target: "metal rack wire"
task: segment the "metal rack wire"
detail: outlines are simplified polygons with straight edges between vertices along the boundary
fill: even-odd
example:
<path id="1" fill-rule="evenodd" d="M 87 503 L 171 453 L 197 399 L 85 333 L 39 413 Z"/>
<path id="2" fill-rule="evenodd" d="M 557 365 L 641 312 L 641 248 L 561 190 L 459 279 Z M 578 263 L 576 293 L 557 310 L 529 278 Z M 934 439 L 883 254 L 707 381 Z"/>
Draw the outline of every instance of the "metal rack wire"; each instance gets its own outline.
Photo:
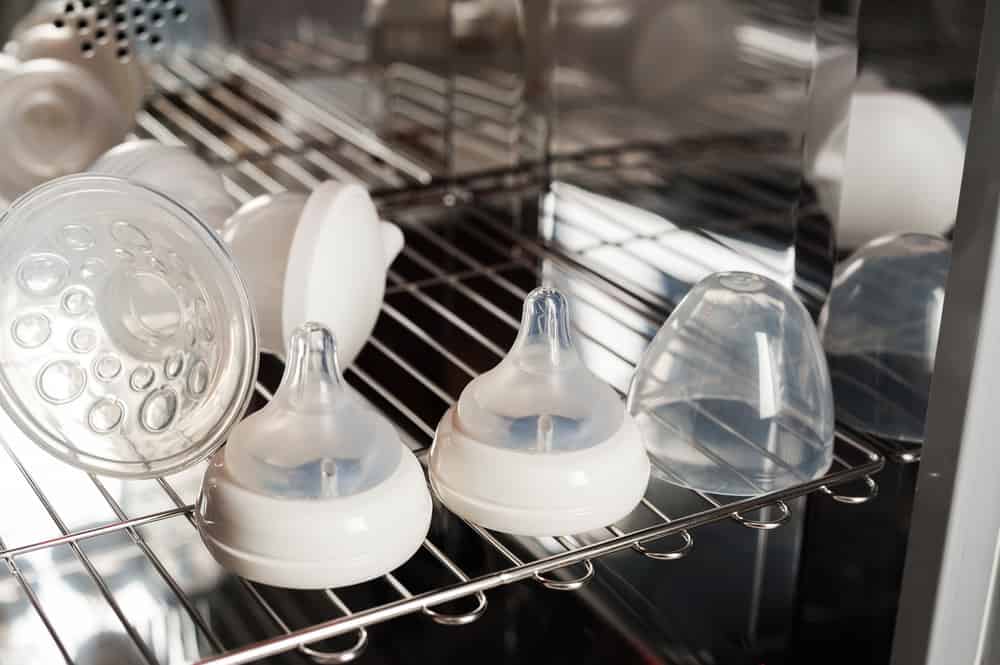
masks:
<path id="1" fill-rule="evenodd" d="M 139 134 L 170 143 L 187 144 L 219 166 L 232 193 L 242 200 L 287 189 L 308 189 L 327 178 L 360 180 L 378 193 L 384 213 L 402 226 L 408 244 L 391 270 L 382 313 L 372 339 L 347 375 L 352 387 L 390 417 L 423 460 L 438 420 L 470 379 L 496 363 L 516 333 L 521 299 L 540 280 L 559 280 L 571 294 L 575 328 L 589 365 L 622 392 L 638 356 L 663 319 L 664 312 L 521 231 L 507 208 L 445 178 L 444 163 L 416 133 L 413 144 L 380 140 L 347 112 L 320 106 L 276 77 L 274 66 L 318 61 L 308 53 L 323 44 L 259 47 L 270 58 L 266 67 L 249 55 L 207 53 L 198 59 L 159 65 L 153 75 L 159 91 L 138 118 Z M 834 468 L 825 476 L 785 490 L 739 499 L 696 493 L 702 509 L 678 515 L 649 495 L 631 517 L 600 532 L 536 541 L 531 547 L 473 524 L 456 525 L 472 533 L 500 564 L 476 567 L 459 561 L 433 529 L 420 554 L 423 574 L 414 577 L 405 567 L 369 584 L 383 586 L 382 602 L 359 607 L 341 589 L 323 591 L 325 617 L 304 622 L 283 609 L 279 592 L 242 580 L 238 582 L 252 608 L 271 622 L 269 639 L 222 633 L 226 621 L 213 619 L 204 594 L 193 591 L 153 537 L 155 525 L 180 523 L 195 548 L 193 490 L 179 488 L 175 477 L 152 481 L 153 507 L 134 512 L 121 504 L 121 488 L 99 477 L 63 470 L 85 479 L 98 498 L 104 518 L 83 523 L 71 520 L 22 447 L 4 442 L 5 491 L 54 527 L 0 543 L 0 558 L 63 661 L 75 662 L 54 606 L 38 592 L 40 573 L 31 556 L 61 552 L 108 610 L 136 662 L 244 663 L 293 650 L 317 663 L 345 663 L 361 655 L 369 641 L 368 627 L 403 615 L 421 613 L 440 625 L 459 626 L 473 622 L 487 612 L 487 591 L 530 578 L 556 592 L 579 589 L 596 574 L 591 560 L 624 549 L 660 562 L 680 559 L 694 550 L 696 527 L 731 519 L 752 530 L 774 530 L 790 518 L 789 499 L 819 491 L 844 504 L 864 503 L 878 492 L 871 475 L 881 468 L 884 459 L 858 436 L 837 432 Z M 190 631 L 191 650 L 165 655 L 156 643 L 156 631 L 140 626 L 124 595 L 112 582 L 95 543 L 115 538 L 151 571 L 179 622 Z M 859 495 L 836 493 L 833 487 L 856 482 L 864 483 Z M 509 192 L 507 198 L 518 202 L 537 193 L 529 189 Z M 334 53 L 326 54 L 328 67 L 350 66 Z M 271 398 L 264 377 L 256 388 L 261 401 Z M 436 504 L 436 520 L 459 521 Z M 354 636 L 349 644 L 325 642 L 345 634 Z M 670 477 L 670 469 L 660 468 L 654 483 Z"/>

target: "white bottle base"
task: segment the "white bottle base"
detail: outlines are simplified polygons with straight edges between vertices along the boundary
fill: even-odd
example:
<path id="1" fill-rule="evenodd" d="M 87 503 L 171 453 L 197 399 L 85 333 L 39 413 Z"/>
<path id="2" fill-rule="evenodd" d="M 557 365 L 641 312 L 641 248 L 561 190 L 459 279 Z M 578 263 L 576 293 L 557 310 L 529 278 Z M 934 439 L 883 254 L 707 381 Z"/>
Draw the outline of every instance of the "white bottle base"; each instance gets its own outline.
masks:
<path id="1" fill-rule="evenodd" d="M 385 574 L 405 563 L 422 545 L 430 525 L 432 505 L 420 464 L 406 447 L 396 471 L 381 484 L 357 495 L 324 499 L 299 499 L 277 498 L 248 490 L 237 483 L 226 469 L 223 449 L 214 456 L 206 474 L 195 520 L 203 540 L 213 557 L 229 571 L 251 580 L 274 586 L 302 589 L 319 589 L 357 584 Z"/>
<path id="2" fill-rule="evenodd" d="M 580 533 L 608 526 L 628 515 L 642 499 L 648 483 L 650 466 L 638 429 L 628 413 L 619 432 L 601 444 L 579 451 L 544 454 L 500 448 L 473 440 L 453 428 L 454 409 L 450 409 L 439 423 L 430 455 L 430 479 L 435 493 L 453 513 L 487 528 L 516 535 L 533 536 L 553 536 Z"/>

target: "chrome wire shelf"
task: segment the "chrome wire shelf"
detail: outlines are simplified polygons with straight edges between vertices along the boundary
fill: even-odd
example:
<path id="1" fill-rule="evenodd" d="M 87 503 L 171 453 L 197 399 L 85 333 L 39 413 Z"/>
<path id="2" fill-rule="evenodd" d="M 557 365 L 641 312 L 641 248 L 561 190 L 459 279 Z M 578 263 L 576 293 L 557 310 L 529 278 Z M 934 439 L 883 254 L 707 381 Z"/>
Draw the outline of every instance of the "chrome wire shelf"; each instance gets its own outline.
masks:
<path id="1" fill-rule="evenodd" d="M 0 458 L 0 497 L 18 513 L 0 518 L 0 613 L 18 617 L 37 639 L 24 649 L 44 649 L 45 661 L 85 662 L 81 652 L 115 644 L 117 662 L 238 664 L 292 651 L 293 662 L 344 663 L 361 656 L 369 642 L 370 626 L 418 612 L 442 626 L 471 624 L 488 611 L 487 590 L 529 579 L 554 591 L 578 590 L 595 575 L 593 559 L 624 550 L 659 561 L 679 560 L 694 551 L 696 528 L 730 519 L 751 530 L 772 530 L 789 520 L 788 500 L 818 491 L 843 504 L 863 504 L 878 493 L 872 475 L 882 468 L 883 458 L 861 437 L 837 432 L 834 468 L 825 476 L 785 490 L 739 499 L 696 493 L 700 510 L 675 515 L 661 497 L 690 492 L 664 482 L 671 470 L 660 467 L 651 484 L 658 486 L 627 519 L 596 532 L 552 539 L 513 539 L 462 521 L 435 504 L 435 524 L 420 553 L 401 568 L 361 587 L 308 594 L 313 606 L 326 608 L 319 616 L 302 614 L 294 601 L 305 593 L 273 589 L 228 576 L 213 563 L 199 541 L 192 520 L 202 467 L 157 481 L 118 481 L 85 474 L 52 461 L 6 426 Z M 498 362 L 515 336 L 522 298 L 540 281 L 557 282 L 569 293 L 577 336 L 588 366 L 622 392 L 637 360 L 664 317 L 664 310 L 620 288 L 568 255 L 544 245 L 515 212 L 538 197 L 532 187 L 482 198 L 448 184 L 443 160 L 419 146 L 380 139 L 349 113 L 320 105 L 299 93 L 274 72 L 272 63 L 303 56 L 286 45 L 247 53 L 273 52 L 269 67 L 249 55 L 215 54 L 159 65 L 153 75 L 159 91 L 138 118 L 138 135 L 190 146 L 219 166 L 232 193 L 241 200 L 289 189 L 308 190 L 326 178 L 359 180 L 377 192 L 384 214 L 402 226 L 408 243 L 389 273 L 384 305 L 374 335 L 346 377 L 356 391 L 388 416 L 423 461 L 438 420 L 469 380 Z M 105 630 L 97 644 L 79 632 L 74 611 L 104 618 Z M 452 548 L 455 530 L 476 540 L 489 556 L 471 560 Z M 269 399 L 280 362 L 264 362 L 255 407 Z M 80 607 L 53 590 L 64 588 L 67 579 L 88 601 Z M 331 54 L 330 67 L 352 66 Z M 857 484 L 857 495 L 835 488 Z M 260 626 L 260 634 L 241 627 L 248 623 Z"/>

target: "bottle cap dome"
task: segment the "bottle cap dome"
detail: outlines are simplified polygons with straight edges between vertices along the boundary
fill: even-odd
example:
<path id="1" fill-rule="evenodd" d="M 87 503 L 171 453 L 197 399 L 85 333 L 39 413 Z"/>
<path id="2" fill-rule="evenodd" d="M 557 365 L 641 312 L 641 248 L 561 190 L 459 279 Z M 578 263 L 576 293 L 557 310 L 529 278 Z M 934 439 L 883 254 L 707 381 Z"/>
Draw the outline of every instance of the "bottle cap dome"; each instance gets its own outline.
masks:
<path id="1" fill-rule="evenodd" d="M 828 368 L 811 318 L 795 296 L 774 281 L 752 273 L 728 272 L 713 274 L 696 284 L 666 321 L 641 359 L 629 389 L 628 408 L 642 431 L 649 451 L 667 480 L 710 493 L 752 495 L 780 489 L 823 475 L 832 461 L 834 416 Z"/>
<path id="2" fill-rule="evenodd" d="M 951 255 L 950 244 L 941 237 L 922 234 L 903 234 L 874 240 L 850 256 L 837 270 L 829 297 L 820 317 L 820 331 L 830 367 L 838 418 L 850 426 L 886 438 L 911 442 L 923 442 L 927 407 Z"/>

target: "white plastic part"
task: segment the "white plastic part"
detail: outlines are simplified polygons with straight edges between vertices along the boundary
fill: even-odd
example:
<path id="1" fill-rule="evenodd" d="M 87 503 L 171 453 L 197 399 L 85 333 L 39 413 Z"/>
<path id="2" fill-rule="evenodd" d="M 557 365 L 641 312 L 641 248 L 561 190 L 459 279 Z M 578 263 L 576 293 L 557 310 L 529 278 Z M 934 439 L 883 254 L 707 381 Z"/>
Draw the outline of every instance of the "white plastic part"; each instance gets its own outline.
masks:
<path id="1" fill-rule="evenodd" d="M 100 154 L 123 139 L 133 120 L 125 114 L 107 88 L 85 69 L 72 63 L 51 59 L 37 59 L 20 65 L 14 70 L 0 74 L 0 163 L 0 196 L 12 199 L 47 180 L 83 170 Z"/>
<path id="2" fill-rule="evenodd" d="M 18 31 L 11 45 L 13 54 L 23 62 L 45 58 L 55 59 L 74 64 L 86 70 L 106 88 L 131 123 L 142 105 L 148 83 L 145 70 L 137 58 L 133 58 L 123 61 L 118 58 L 114 48 L 107 46 L 93 48 L 85 56 L 81 49 L 81 41 L 76 31 L 54 26 L 51 19 L 58 17 L 65 18 L 64 9 L 65 3 L 45 3 L 51 7 L 46 21 L 37 23 Z"/>
<path id="3" fill-rule="evenodd" d="M 304 321 L 317 321 L 330 328 L 337 337 L 340 361 L 345 367 L 351 364 L 372 332 L 382 303 L 388 267 L 403 247 L 403 234 L 396 225 L 381 221 L 367 191 L 361 186 L 328 181 L 316 188 L 309 198 L 299 220 L 288 256 L 282 308 L 283 329 L 287 341 L 295 328 Z"/>
<path id="4" fill-rule="evenodd" d="M 958 132 L 945 113 L 928 101 L 914 94 L 897 91 L 858 91 L 853 96 L 849 117 L 828 139 L 829 148 L 820 151 L 812 168 L 814 178 L 820 182 L 841 181 L 837 237 L 839 247 L 855 248 L 880 236 L 908 232 L 942 234 L 955 222 L 964 161 L 965 147 Z M 827 211 L 837 211 L 836 201 L 820 200 Z M 846 140 L 846 158 L 839 146 Z"/>
<path id="5" fill-rule="evenodd" d="M 605 527 L 627 515 L 641 499 L 648 483 L 649 463 L 638 429 L 613 390 L 585 368 L 571 339 L 566 298 L 554 288 L 538 288 L 526 298 L 520 332 L 509 353 L 498 366 L 472 381 L 439 424 L 430 456 L 431 481 L 438 496 L 454 513 L 491 529 L 519 535 L 565 535 Z"/>
<path id="6" fill-rule="evenodd" d="M 245 281 L 255 308 L 261 349 L 282 356 L 285 348 L 282 330 L 282 301 L 287 262 L 295 230 L 307 200 L 306 193 L 284 192 L 279 194 L 259 196 L 244 204 L 224 224 L 221 235 L 230 248 Z"/>
<path id="7" fill-rule="evenodd" d="M 335 340 L 327 328 L 309 322 L 292 333 L 285 376 L 271 403 L 236 426 L 225 449 L 217 454 L 207 470 L 196 518 L 203 540 L 218 561 L 234 573 L 262 583 L 293 588 L 326 588 L 356 584 L 390 572 L 412 556 L 425 539 L 431 519 L 431 499 L 419 464 L 386 419 L 356 401 L 348 392 L 338 366 Z"/>
<path id="8" fill-rule="evenodd" d="M 185 147 L 164 145 L 154 140 L 127 141 L 109 150 L 90 166 L 90 172 L 127 178 L 165 194 L 190 210 L 207 226 L 218 233 L 223 227 L 224 223 L 237 209 L 237 203 L 228 193 L 218 172 Z"/>

